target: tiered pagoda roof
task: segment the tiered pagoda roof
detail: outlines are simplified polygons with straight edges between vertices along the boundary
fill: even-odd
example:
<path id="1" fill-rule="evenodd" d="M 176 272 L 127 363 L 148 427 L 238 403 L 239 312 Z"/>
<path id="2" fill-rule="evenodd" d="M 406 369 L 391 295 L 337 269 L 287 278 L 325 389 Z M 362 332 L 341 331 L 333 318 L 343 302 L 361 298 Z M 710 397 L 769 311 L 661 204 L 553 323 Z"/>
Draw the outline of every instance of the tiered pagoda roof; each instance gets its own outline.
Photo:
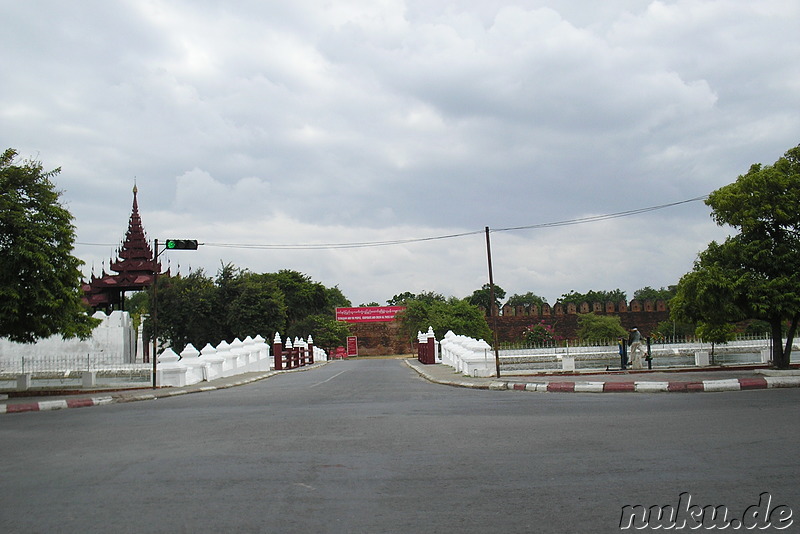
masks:
<path id="1" fill-rule="evenodd" d="M 139 214 L 137 197 L 138 189 L 134 185 L 133 192 L 133 205 L 128 227 L 122 247 L 117 251 L 118 259 L 109 261 L 109 267 L 116 274 L 107 274 L 104 269 L 101 276 L 97 277 L 92 273 L 90 282 L 82 284 L 86 302 L 93 308 L 107 308 L 112 305 L 121 303 L 123 292 L 143 290 L 153 285 L 154 273 L 160 272 L 161 266 L 153 257 L 153 253 L 143 228 L 141 218 Z"/>

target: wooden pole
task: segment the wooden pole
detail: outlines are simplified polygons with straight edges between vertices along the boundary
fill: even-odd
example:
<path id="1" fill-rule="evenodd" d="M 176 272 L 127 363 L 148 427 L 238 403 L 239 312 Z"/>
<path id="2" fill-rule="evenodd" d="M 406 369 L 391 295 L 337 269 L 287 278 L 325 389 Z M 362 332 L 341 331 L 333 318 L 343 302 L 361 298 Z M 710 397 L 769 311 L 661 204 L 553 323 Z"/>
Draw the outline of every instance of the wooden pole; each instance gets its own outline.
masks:
<path id="1" fill-rule="evenodd" d="M 500 378 L 500 364 L 498 342 L 497 321 L 497 317 L 494 312 L 495 294 L 495 288 L 493 278 L 492 259 L 491 255 L 490 234 L 489 226 L 485 227 L 487 253 L 490 291 L 490 295 L 489 312 L 492 319 L 493 341 L 495 355 L 496 377 Z"/>

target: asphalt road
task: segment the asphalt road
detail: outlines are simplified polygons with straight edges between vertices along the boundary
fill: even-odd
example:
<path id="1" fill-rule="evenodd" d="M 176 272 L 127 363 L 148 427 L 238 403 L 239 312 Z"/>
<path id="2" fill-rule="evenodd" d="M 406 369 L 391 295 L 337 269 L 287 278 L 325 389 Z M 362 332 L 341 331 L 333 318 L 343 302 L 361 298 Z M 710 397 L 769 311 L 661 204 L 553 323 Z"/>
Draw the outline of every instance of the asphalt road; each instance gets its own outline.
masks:
<path id="1" fill-rule="evenodd" d="M 679 495 L 688 491 L 694 505 L 725 505 L 735 518 L 768 491 L 774 506 L 785 505 L 795 512 L 791 531 L 800 525 L 800 460 L 797 453 L 800 389 L 691 394 L 537 394 L 452 388 L 426 382 L 397 359 L 334 362 L 316 370 L 280 375 L 248 386 L 153 401 L 38 413 L 8 414 L 0 419 L 0 532 L 335 532 L 348 533 L 515 532 L 618 532 L 623 505 L 678 505 Z"/>

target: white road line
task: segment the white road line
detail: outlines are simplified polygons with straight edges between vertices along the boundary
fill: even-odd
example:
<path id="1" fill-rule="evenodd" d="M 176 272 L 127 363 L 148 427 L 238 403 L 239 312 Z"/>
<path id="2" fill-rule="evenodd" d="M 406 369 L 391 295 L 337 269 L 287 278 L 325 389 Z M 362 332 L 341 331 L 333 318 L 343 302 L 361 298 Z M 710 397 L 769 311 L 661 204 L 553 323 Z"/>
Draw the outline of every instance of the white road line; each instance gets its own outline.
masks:
<path id="1" fill-rule="evenodd" d="M 344 370 L 321 382 L 314 384 L 308 387 L 312 388 L 325 383 L 333 379 L 346 372 L 348 370 Z"/>

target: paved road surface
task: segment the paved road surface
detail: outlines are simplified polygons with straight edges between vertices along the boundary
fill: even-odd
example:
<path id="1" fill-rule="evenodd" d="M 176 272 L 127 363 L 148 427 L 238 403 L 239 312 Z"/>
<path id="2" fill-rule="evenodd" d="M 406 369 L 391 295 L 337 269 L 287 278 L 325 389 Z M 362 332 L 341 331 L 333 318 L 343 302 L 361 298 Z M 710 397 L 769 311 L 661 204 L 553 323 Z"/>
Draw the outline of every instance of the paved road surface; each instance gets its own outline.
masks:
<path id="1" fill-rule="evenodd" d="M 52 412 L 8 414 L 0 418 L 0 532 L 398 532 L 618 532 L 622 506 L 677 504 L 680 493 L 690 491 L 694 504 L 725 505 L 737 515 L 769 491 L 774 502 L 790 506 L 800 522 L 800 461 L 797 454 L 800 389 L 701 394 L 531 394 L 452 388 L 426 382 L 399 360 L 334 362 L 313 371 L 285 374 L 246 386 L 167 399 Z"/>

